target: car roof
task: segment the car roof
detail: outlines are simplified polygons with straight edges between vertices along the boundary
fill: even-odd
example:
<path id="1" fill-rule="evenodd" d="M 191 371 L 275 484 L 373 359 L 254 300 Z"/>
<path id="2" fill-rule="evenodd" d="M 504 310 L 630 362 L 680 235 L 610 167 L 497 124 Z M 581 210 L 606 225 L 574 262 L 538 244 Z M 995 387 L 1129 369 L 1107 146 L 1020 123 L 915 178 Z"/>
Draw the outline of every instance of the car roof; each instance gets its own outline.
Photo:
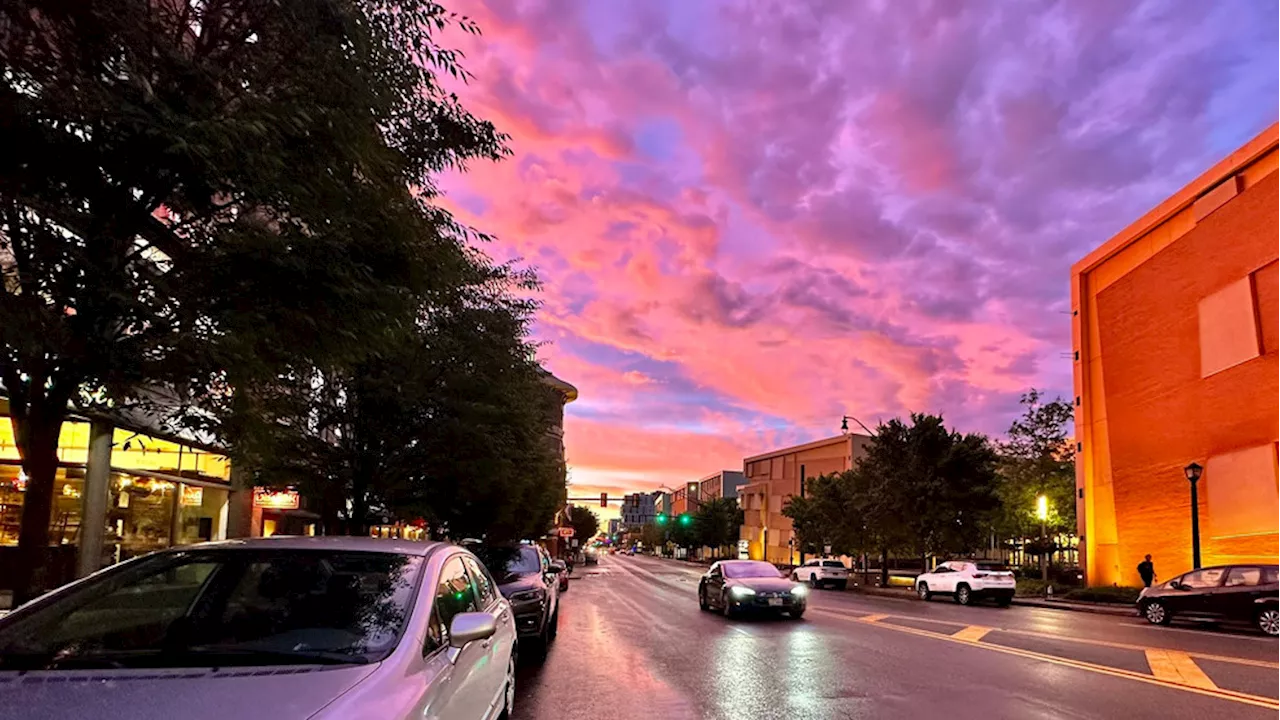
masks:
<path id="1" fill-rule="evenodd" d="M 209 550 L 320 550 L 386 553 L 419 556 L 425 556 L 440 548 L 455 546 L 442 542 L 421 542 L 397 539 L 343 536 L 277 536 L 262 538 L 241 538 L 172 547 L 168 551 Z"/>

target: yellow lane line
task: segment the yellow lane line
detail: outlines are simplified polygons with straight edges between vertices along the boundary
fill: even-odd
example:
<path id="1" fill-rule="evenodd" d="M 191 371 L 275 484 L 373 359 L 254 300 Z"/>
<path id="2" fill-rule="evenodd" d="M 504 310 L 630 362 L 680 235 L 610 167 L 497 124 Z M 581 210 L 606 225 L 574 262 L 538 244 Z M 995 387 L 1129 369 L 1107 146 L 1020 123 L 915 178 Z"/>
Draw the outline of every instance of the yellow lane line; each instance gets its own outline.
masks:
<path id="1" fill-rule="evenodd" d="M 891 616 L 884 614 L 871 614 L 869 615 L 859 616 L 855 618 L 851 618 L 866 623 L 876 623 Z"/>
<path id="2" fill-rule="evenodd" d="M 939 633 L 921 630 L 893 624 L 872 623 L 876 627 L 946 642 L 950 642 L 1000 653 L 1037 660 L 1048 663 L 1145 683 L 1202 695 L 1280 711 L 1280 700 L 1221 689 L 1207 689 L 1144 674 L 1083 661 L 1076 660 L 989 643 L 970 641 Z M 851 622 L 858 622 L 862 619 L 827 611 L 812 609 L 810 613 L 816 613 Z"/>
<path id="3" fill-rule="evenodd" d="M 974 625 L 968 626 L 950 636 L 958 639 L 976 642 L 980 641 L 987 633 L 991 632 L 992 628 L 988 627 Z"/>
<path id="4" fill-rule="evenodd" d="M 1142 652 L 1169 648 L 1156 648 L 1151 646 L 1122 643 L 1034 631 L 1005 628 L 991 628 L 995 631 L 1025 636 L 1119 649 Z M 1200 652 L 1175 650 L 1170 650 L 1174 652 L 1180 652 L 1192 658 L 1270 669 L 1280 669 L 1280 663 Z M 877 619 L 898 618 L 952 626 L 962 624 L 957 622 L 924 617 L 893 615 L 877 616 Z"/>
<path id="5" fill-rule="evenodd" d="M 1146 658 L 1153 675 L 1163 679 L 1205 689 L 1214 690 L 1219 689 L 1216 685 L 1186 653 L 1159 649 L 1150 649 L 1145 651 Z"/>

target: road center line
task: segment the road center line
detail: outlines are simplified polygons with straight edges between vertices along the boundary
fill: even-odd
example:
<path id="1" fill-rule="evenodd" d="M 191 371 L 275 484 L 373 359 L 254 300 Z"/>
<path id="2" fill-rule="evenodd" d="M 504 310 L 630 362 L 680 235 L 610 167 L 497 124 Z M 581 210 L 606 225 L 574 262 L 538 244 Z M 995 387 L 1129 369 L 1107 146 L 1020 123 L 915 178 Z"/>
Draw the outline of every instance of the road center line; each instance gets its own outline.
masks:
<path id="1" fill-rule="evenodd" d="M 856 617 L 849 617 L 852 619 L 867 623 L 877 623 L 882 620 L 890 617 L 890 615 L 884 614 L 872 614 Z M 825 614 L 834 614 L 829 611 L 820 610 L 817 612 L 822 612 Z"/>
<path id="2" fill-rule="evenodd" d="M 1191 658 L 1188 654 L 1175 651 L 1156 649 L 1148 649 L 1145 653 L 1148 664 L 1154 676 L 1164 679 L 1206 689 L 1219 689 L 1216 685 Z"/>
<path id="3" fill-rule="evenodd" d="M 992 628 L 981 626 L 974 625 L 968 626 L 950 636 L 958 639 L 976 642 L 980 641 L 985 635 L 991 632 Z"/>
<path id="4" fill-rule="evenodd" d="M 1132 671 L 995 644 L 971 641 L 940 633 L 920 630 L 899 625 L 880 623 L 869 623 L 875 627 L 932 639 L 944 642 L 950 642 L 1063 666 L 1212 697 L 1274 710 L 1280 710 L 1280 700 L 1215 688 L 1209 689 Z M 865 619 L 827 611 L 814 609 L 810 612 L 850 622 L 866 624 Z"/>

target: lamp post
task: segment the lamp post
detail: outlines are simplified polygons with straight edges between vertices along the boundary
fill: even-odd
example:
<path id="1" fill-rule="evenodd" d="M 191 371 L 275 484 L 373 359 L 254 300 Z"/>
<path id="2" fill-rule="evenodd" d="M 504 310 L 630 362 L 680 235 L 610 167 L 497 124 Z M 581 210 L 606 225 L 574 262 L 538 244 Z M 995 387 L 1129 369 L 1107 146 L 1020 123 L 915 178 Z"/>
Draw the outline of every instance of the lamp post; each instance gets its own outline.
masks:
<path id="1" fill-rule="evenodd" d="M 1046 495 L 1039 495 L 1037 498 L 1037 505 L 1036 514 L 1041 523 L 1040 550 L 1040 563 L 1041 577 L 1042 581 L 1048 582 L 1048 571 L 1046 554 L 1046 527 L 1048 515 L 1048 501 Z"/>
<path id="2" fill-rule="evenodd" d="M 1197 485 L 1203 470 L 1201 466 L 1194 462 L 1184 468 L 1185 475 L 1190 484 L 1192 536 L 1193 569 L 1199 569 L 1201 565 L 1200 543 L 1198 509 L 1198 498 Z"/>
<path id="3" fill-rule="evenodd" d="M 845 415 L 847 416 L 842 416 L 841 430 L 842 434 L 848 434 L 849 430 L 848 421 L 852 419 L 855 422 L 870 435 L 875 435 L 875 433 L 859 420 L 855 417 Z"/>

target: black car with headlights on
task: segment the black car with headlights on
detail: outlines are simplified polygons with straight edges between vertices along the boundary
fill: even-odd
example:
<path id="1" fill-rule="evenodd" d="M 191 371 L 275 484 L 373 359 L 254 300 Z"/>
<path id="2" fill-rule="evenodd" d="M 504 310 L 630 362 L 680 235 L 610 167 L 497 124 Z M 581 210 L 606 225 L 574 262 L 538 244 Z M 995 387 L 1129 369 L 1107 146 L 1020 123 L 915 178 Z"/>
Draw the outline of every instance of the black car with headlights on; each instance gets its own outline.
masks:
<path id="1" fill-rule="evenodd" d="M 538 661 L 544 659 L 549 646 L 556 637 L 558 626 L 559 573 L 564 570 L 555 564 L 542 548 L 532 544 L 513 545 L 468 546 L 481 559 L 497 582 L 501 593 L 511 604 L 520 641 L 519 650 L 521 657 Z"/>
<path id="2" fill-rule="evenodd" d="M 705 610 L 718 610 L 728 617 L 753 612 L 786 613 L 795 620 L 801 618 L 806 609 L 808 588 L 787 578 L 774 566 L 767 562 L 747 560 L 729 560 L 715 563 L 700 580 L 698 593 L 700 609 Z"/>

